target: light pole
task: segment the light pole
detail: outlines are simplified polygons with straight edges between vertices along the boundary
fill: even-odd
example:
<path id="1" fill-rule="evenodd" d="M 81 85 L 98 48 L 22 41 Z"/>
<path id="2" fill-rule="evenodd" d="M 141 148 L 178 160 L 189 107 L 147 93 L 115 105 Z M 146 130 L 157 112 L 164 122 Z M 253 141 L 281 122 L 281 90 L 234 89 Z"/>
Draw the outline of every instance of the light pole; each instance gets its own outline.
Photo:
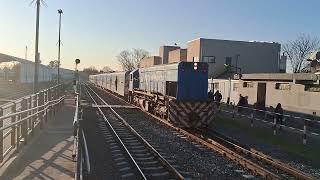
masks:
<path id="1" fill-rule="evenodd" d="M 40 0 L 37 0 L 36 3 L 37 8 L 36 17 L 36 31 L 35 54 L 35 63 L 34 74 L 34 78 L 33 91 L 35 94 L 38 90 L 38 79 L 39 63 L 39 53 L 38 49 L 39 37 L 39 22 L 40 6 Z"/>
<path id="2" fill-rule="evenodd" d="M 61 40 L 61 16 L 63 12 L 60 8 L 58 11 L 59 15 L 59 36 L 58 47 L 59 45 L 58 50 L 58 76 L 57 83 L 60 84 L 60 56 Z"/>
<path id="3" fill-rule="evenodd" d="M 73 82 L 73 85 L 75 93 L 78 93 L 78 85 L 79 77 L 77 65 L 80 63 L 80 59 L 76 59 L 75 62 L 75 78 Z"/>

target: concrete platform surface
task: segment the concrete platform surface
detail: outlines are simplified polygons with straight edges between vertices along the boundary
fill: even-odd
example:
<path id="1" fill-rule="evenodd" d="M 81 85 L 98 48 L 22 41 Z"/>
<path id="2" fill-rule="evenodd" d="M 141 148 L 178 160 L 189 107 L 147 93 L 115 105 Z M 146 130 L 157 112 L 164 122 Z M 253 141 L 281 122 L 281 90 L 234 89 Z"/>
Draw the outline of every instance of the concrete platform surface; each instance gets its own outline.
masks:
<path id="1" fill-rule="evenodd" d="M 0 178 L 2 180 L 39 180 L 63 180 L 74 179 L 75 167 L 75 162 L 72 161 L 73 139 L 72 132 L 73 134 L 73 128 L 72 124 L 75 110 L 74 101 L 66 100 L 65 106 L 57 113 L 54 119 L 49 120 L 44 129 L 40 134 L 32 143 L 28 145 L 27 150 L 19 157 L 16 160 Z"/>

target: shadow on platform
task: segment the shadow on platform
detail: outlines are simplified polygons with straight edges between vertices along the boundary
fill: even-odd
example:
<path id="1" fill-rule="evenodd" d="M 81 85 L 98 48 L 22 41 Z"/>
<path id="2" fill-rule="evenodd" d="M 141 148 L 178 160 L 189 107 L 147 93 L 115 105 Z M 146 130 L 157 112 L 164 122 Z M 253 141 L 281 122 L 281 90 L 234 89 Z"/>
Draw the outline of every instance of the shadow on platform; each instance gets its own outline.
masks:
<path id="1" fill-rule="evenodd" d="M 0 178 L 0 179 L 29 180 L 39 179 L 54 180 L 66 180 L 74 178 L 75 164 L 72 160 L 73 140 L 73 127 L 72 125 L 74 113 L 74 107 L 71 101 L 66 101 L 66 105 L 56 114 L 55 118 L 49 121 L 46 125 L 44 129 L 40 134 L 40 136 L 34 139 L 31 144 L 29 144 L 25 152 L 20 155 L 16 160 L 4 173 Z"/>

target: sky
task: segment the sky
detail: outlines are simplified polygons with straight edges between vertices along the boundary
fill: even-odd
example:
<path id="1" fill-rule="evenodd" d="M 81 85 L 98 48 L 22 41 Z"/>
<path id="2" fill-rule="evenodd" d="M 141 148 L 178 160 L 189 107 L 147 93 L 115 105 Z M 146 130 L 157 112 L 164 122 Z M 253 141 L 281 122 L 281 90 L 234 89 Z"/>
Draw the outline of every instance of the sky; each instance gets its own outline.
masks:
<path id="1" fill-rule="evenodd" d="M 116 56 L 120 51 L 135 48 L 141 48 L 147 50 L 153 55 L 158 55 L 159 46 L 177 44 L 182 47 L 186 47 L 186 42 L 200 37 L 218 39 L 270 41 L 282 43 L 295 39 L 301 33 L 319 37 L 320 33 L 319 13 L 320 1 L 316 0 L 267 0 L 142 0 L 45 0 L 47 6 L 42 6 L 40 14 L 40 40 L 39 47 L 42 63 L 47 64 L 52 60 L 56 60 L 58 51 L 58 16 L 57 9 L 63 9 L 61 38 L 63 45 L 61 49 L 61 61 L 62 67 L 74 69 L 74 61 L 77 57 L 81 60 L 80 69 L 91 66 L 101 69 L 106 65 L 118 71 L 120 67 L 116 60 Z M 34 4 L 29 5 L 33 0 L 0 0 L 0 53 L 8 54 L 14 56 L 24 58 L 26 45 L 28 49 L 28 59 L 34 61 L 35 31 L 36 8 Z"/>

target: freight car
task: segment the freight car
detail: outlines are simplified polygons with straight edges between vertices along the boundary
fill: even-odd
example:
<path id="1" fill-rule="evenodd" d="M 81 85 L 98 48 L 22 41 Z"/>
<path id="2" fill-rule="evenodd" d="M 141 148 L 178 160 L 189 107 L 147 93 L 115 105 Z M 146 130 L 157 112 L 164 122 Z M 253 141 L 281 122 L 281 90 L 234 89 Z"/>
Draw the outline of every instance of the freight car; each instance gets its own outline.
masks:
<path id="1" fill-rule="evenodd" d="M 208 67 L 207 63 L 191 62 L 180 62 L 180 63 L 152 66 L 152 67 L 136 69 L 131 72 L 113 73 L 90 76 L 90 81 L 95 84 L 119 95 L 126 98 L 129 102 L 139 106 L 146 111 L 150 112 L 170 121 L 178 127 L 189 128 L 204 126 L 208 124 L 213 118 L 214 113 L 213 109 L 214 107 L 213 102 L 208 101 L 207 91 L 208 89 Z M 122 83 L 117 82 L 120 78 L 125 81 Z"/>

